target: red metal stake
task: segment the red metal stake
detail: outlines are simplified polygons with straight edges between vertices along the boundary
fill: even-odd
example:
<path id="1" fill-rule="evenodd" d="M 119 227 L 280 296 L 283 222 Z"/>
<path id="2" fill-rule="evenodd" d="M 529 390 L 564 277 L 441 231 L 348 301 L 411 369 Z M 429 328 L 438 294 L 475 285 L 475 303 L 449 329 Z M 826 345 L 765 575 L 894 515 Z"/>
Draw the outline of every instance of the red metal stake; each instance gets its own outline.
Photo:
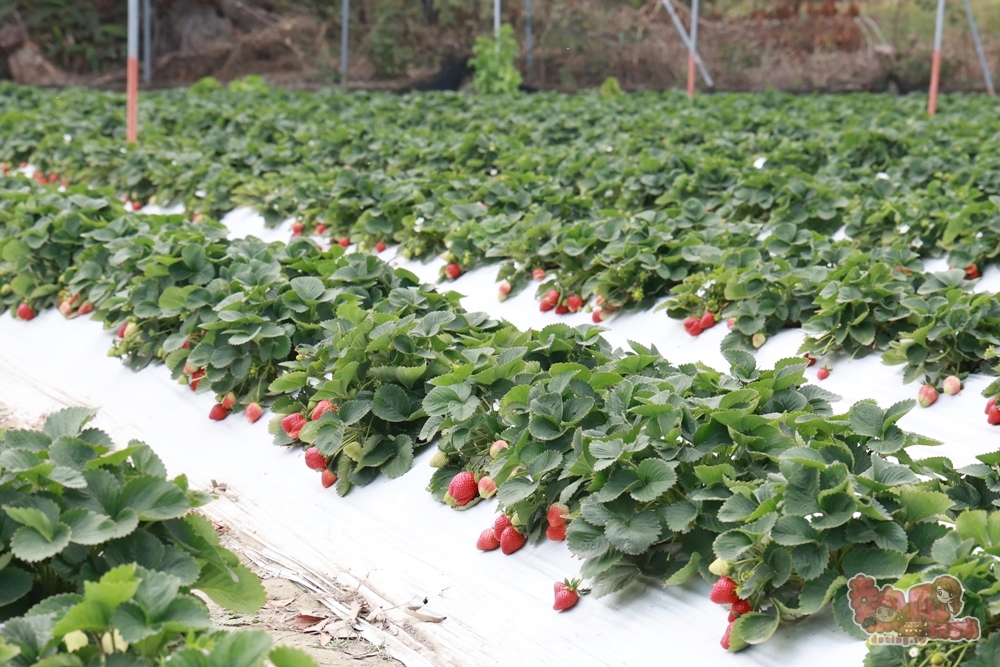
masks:
<path id="1" fill-rule="evenodd" d="M 688 96 L 693 98 L 695 94 L 696 59 L 694 53 L 689 53 L 688 62 L 688 68 L 687 91 Z"/>
<path id="2" fill-rule="evenodd" d="M 139 18 L 139 11 L 138 0 L 128 0 L 128 41 L 127 64 L 127 83 L 126 130 L 127 142 L 132 143 L 136 142 L 138 138 L 138 102 L 139 70 L 138 66 Z"/>
<path id="3" fill-rule="evenodd" d="M 937 102 L 939 86 L 941 58 L 941 52 L 936 49 L 933 53 L 928 106 L 928 114 L 932 116 L 936 114 Z"/>

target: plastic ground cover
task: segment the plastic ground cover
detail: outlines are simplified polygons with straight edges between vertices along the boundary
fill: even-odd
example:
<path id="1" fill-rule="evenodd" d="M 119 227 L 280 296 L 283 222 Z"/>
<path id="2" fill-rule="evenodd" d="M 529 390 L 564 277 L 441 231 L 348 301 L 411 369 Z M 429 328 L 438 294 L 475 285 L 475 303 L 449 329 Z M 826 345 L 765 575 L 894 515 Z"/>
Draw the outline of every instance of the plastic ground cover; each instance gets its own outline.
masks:
<path id="1" fill-rule="evenodd" d="M 173 382 L 163 366 L 134 373 L 106 354 L 114 334 L 83 318 L 68 321 L 51 309 L 29 323 L 0 318 L 0 402 L 21 419 L 30 420 L 67 404 L 100 407 L 97 423 L 119 441 L 135 438 L 152 445 L 173 475 L 185 473 L 198 488 L 210 489 L 214 481 L 225 482 L 233 498 L 221 497 L 207 510 L 315 570 L 347 574 L 395 606 L 429 599 L 423 611 L 448 618 L 440 624 L 412 622 L 404 636 L 392 639 L 395 655 L 410 665 L 623 665 L 692 663 L 714 665 L 861 665 L 865 645 L 838 630 L 829 611 L 793 625 L 784 624 L 769 642 L 732 656 L 718 647 L 728 612 L 707 600 L 708 586 L 700 581 L 666 589 L 650 580 L 603 599 L 584 598 L 574 610 L 560 614 L 552 611 L 552 583 L 578 573 L 579 565 L 561 542 L 529 545 L 510 557 L 475 550 L 476 537 L 493 522 L 495 502 L 487 501 L 464 513 L 435 502 L 426 490 L 433 445 L 417 456 L 412 470 L 397 481 L 381 478 L 343 498 L 320 486 L 318 476 L 304 466 L 302 450 L 274 447 L 263 421 L 251 426 L 237 415 L 217 424 L 206 419 L 214 400 Z M 942 441 L 938 448 L 912 448 L 913 456 L 946 455 L 958 465 L 969 464 L 977 454 L 997 450 L 999 431 L 985 423 L 980 393 L 989 380 L 975 375 L 957 397 L 943 395 L 931 409 L 914 409 L 899 425 Z M 672 363 L 700 361 L 717 368 L 726 368 L 718 346 L 726 331 L 722 324 L 693 339 L 663 312 L 624 313 L 605 323 L 610 343 L 622 347 L 630 340 L 657 347 Z M 833 370 L 822 386 L 844 397 L 834 408 L 845 412 L 857 399 L 874 398 L 883 406 L 917 395 L 917 384 L 902 385 L 902 374 L 874 356 L 859 360 L 825 359 Z M 527 328 L 562 321 L 573 324 L 589 323 L 589 313 L 557 317 L 540 312 L 530 290 L 501 303 L 496 299 L 496 265 L 471 272 L 441 287 L 465 294 L 463 305 Z M 267 230 L 259 216 L 242 208 L 224 219 L 234 237 L 252 234 L 268 240 L 288 239 L 288 227 Z M 798 350 L 802 332 L 791 329 L 771 338 L 757 354 L 758 366 L 766 367 Z M 433 283 L 442 263 L 424 264 L 392 260 Z M 991 266 L 978 288 L 996 290 L 1000 271 Z"/>

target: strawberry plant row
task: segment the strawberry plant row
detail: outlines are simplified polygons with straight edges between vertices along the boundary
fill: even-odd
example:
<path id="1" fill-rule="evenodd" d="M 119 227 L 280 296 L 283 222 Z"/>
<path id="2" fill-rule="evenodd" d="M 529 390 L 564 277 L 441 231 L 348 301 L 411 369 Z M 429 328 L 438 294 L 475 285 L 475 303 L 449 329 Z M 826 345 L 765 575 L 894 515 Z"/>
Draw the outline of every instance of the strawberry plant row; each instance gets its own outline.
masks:
<path id="1" fill-rule="evenodd" d="M 939 652 L 946 664 L 985 664 L 999 644 L 1000 587 L 996 569 L 1000 453 L 982 454 L 975 465 L 957 469 L 946 457 L 913 458 L 909 447 L 936 444 L 896 426 L 913 401 L 883 407 L 863 400 L 842 415 L 831 414 L 834 395 L 805 381 L 806 359 L 787 359 L 764 371 L 745 350 L 727 349 L 728 373 L 693 364 L 673 366 L 653 348 L 612 351 L 596 327 L 557 324 L 527 333 L 460 307 L 456 293 L 440 293 L 370 254 L 320 249 L 304 238 L 268 245 L 254 239 L 228 240 L 217 222 L 127 214 L 121 201 L 76 185 L 63 194 L 18 180 L 3 183 L 0 279 L 9 301 L 34 309 L 68 303 L 67 316 L 87 314 L 119 332 L 111 351 L 136 369 L 160 361 L 196 391 L 216 393 L 215 420 L 242 408 L 252 422 L 270 405 L 275 444 L 306 447 L 306 464 L 322 471 L 321 482 L 343 494 L 384 474 L 395 478 L 410 469 L 416 449 L 437 441 L 429 492 L 460 510 L 496 496 L 502 514 L 480 539 L 480 547 L 514 553 L 529 541 L 566 539 L 594 596 L 609 594 L 644 576 L 675 586 L 697 575 L 728 590 L 715 596 L 733 607 L 722 645 L 732 652 L 769 639 L 779 625 L 829 608 L 845 632 L 865 637 L 848 605 L 848 580 L 857 574 L 907 585 L 949 575 L 965 584 L 964 613 L 977 619 L 983 634 L 975 646 L 933 640 L 925 650 Z M 910 657 L 901 646 L 876 646 L 869 655 L 871 664 L 906 664 Z M 558 610 L 575 605 L 581 585 L 568 580 L 556 592 Z M 961 294 L 961 276 L 929 274 L 924 281 L 953 281 Z"/>
<path id="2" fill-rule="evenodd" d="M 398 97 L 376 95 L 296 94 L 240 82 L 229 91 L 207 94 L 208 86 L 147 96 L 142 145 L 122 150 L 119 98 L 90 91 L 47 92 L 8 86 L 0 90 L 0 159 L 11 165 L 29 161 L 51 178 L 109 185 L 135 202 L 182 202 L 193 214 L 216 217 L 238 205 L 252 205 L 271 222 L 298 218 L 296 233 L 317 232 L 372 250 L 395 240 L 408 257 L 429 258 L 442 253 L 449 262 L 441 277 L 453 277 L 484 262 L 501 261 L 501 298 L 526 288 L 537 270 L 542 309 L 563 313 L 592 307 L 597 321 L 624 307 L 643 307 L 668 296 L 670 315 L 737 319 L 727 346 L 752 351 L 781 328 L 802 326 L 812 335 L 801 352 L 818 354 L 884 352 L 887 363 L 906 365 L 904 376 L 940 386 L 944 377 L 989 370 L 998 330 L 991 299 L 969 293 L 952 278 L 926 278 L 919 260 L 943 256 L 973 281 L 996 257 L 1000 243 L 1000 181 L 997 176 L 996 116 L 987 98 L 951 97 L 935 120 L 914 120 L 917 100 L 865 97 L 718 96 L 692 103 L 680 96 L 644 94 L 617 98 L 536 96 L 507 98 L 499 110 L 494 99 L 449 95 Z M 875 306 L 888 289 L 892 304 Z"/>

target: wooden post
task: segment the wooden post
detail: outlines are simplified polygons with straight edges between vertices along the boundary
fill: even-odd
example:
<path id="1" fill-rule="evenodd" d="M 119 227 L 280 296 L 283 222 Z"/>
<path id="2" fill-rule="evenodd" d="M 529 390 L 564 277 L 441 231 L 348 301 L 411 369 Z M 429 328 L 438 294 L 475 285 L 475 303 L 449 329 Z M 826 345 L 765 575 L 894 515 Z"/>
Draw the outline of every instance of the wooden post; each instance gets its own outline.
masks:
<path id="1" fill-rule="evenodd" d="M 136 142 L 138 138 L 138 81 L 139 75 L 138 58 L 139 26 L 139 0 L 128 0 L 128 35 L 127 58 L 127 89 L 126 128 L 127 142 L 132 143 Z"/>
<path id="2" fill-rule="evenodd" d="M 533 37 L 532 14 L 532 0 L 525 0 L 525 28 L 526 50 L 526 68 L 530 77 L 530 72 L 533 62 Z"/>
<path id="3" fill-rule="evenodd" d="M 994 95 L 995 93 L 992 77 L 982 44 L 977 25 L 971 5 L 970 0 L 964 0 L 965 8 L 970 29 L 974 42 L 978 58 L 988 94 Z"/>
<path id="4" fill-rule="evenodd" d="M 687 91 L 689 98 L 693 98 L 695 93 L 696 69 L 697 36 L 699 9 L 699 0 L 692 0 L 689 48 L 688 65 Z"/>
<path id="5" fill-rule="evenodd" d="M 340 69 L 341 79 L 341 84 L 346 90 L 348 78 L 348 64 L 349 29 L 350 7 L 350 0 L 342 0 L 342 18 L 341 41 Z"/>
<path id="6" fill-rule="evenodd" d="M 928 114 L 932 116 L 936 114 L 938 93 L 940 81 L 941 49 L 942 44 L 945 7 L 946 0 L 938 0 L 933 54 L 932 59 L 931 75 L 928 106 Z"/>

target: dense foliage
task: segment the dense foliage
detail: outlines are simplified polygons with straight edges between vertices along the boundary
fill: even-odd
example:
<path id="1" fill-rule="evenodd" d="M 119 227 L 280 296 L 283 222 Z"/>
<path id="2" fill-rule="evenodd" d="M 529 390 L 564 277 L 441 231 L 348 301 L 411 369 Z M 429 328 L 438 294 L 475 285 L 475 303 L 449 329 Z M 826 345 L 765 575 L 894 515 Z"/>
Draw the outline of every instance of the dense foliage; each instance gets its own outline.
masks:
<path id="1" fill-rule="evenodd" d="M 247 667 L 261 665 L 268 652 L 275 667 L 306 667 L 312 664 L 302 653 L 281 648 L 270 653 L 271 639 L 264 633 L 215 633 L 206 604 L 190 592 L 197 589 L 227 609 L 252 614 L 266 602 L 259 579 L 221 544 L 210 521 L 189 511 L 209 500 L 204 494 L 189 489 L 184 476 L 168 481 L 163 463 L 147 445 L 132 440 L 126 448 L 114 449 L 107 433 L 87 426 L 95 411 L 84 408 L 69 408 L 49 416 L 41 430 L 0 430 L 0 625 L 0 664 L 21 667 L 32 665 L 133 665 L 150 667 L 171 656 L 170 664 L 231 666 L 231 655 L 239 655 Z"/>

